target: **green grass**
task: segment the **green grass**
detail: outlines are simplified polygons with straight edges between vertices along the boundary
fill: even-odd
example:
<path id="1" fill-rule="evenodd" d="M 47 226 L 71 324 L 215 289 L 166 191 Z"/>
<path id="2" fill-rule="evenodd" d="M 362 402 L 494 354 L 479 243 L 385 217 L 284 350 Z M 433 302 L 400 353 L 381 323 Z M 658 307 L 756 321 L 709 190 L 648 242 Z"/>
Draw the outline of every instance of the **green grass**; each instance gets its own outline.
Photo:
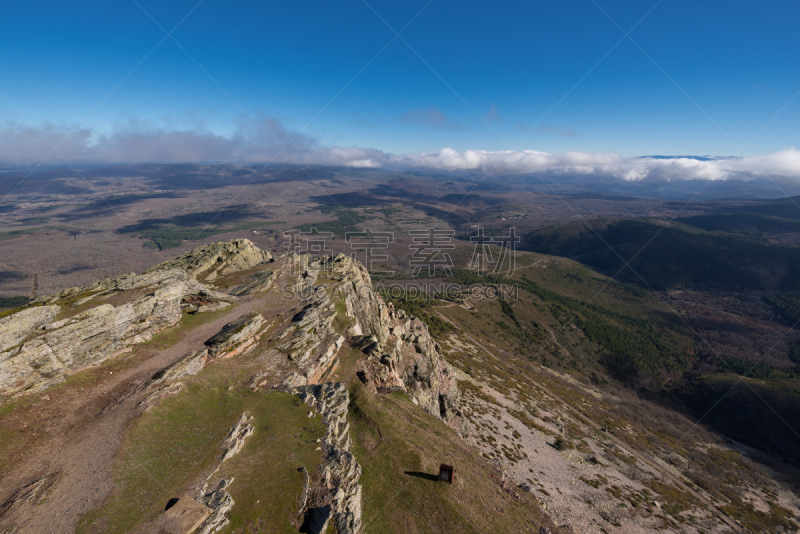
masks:
<path id="1" fill-rule="evenodd" d="M 247 411 L 253 416 L 254 432 L 238 455 L 224 464 L 220 475 L 236 478 L 229 491 L 236 502 L 230 516 L 231 523 L 223 532 L 247 528 L 251 533 L 263 517 L 276 532 L 297 532 L 296 499 L 302 490 L 304 478 L 296 469 L 302 465 L 312 472 L 321 459 L 315 440 L 325 432 L 320 418 L 307 419 L 308 408 L 295 396 L 277 392 L 255 393 L 244 387 L 228 388 L 229 381 L 210 373 L 204 380 L 188 385 L 186 389 L 133 422 L 115 465 L 116 487 L 114 494 L 102 507 L 83 517 L 76 532 L 123 533 L 160 515 L 169 499 L 180 496 L 191 485 L 213 469 L 219 460 L 221 443 L 242 412 Z"/>
<path id="2" fill-rule="evenodd" d="M 363 489 L 363 533 L 414 533 L 431 532 L 446 533 L 503 532 L 538 532 L 543 517 L 532 496 L 522 494 L 519 502 L 499 488 L 499 474 L 452 430 L 441 421 L 420 410 L 402 393 L 374 396 L 356 383 L 351 389 L 351 403 L 349 418 L 354 445 L 353 452 L 363 469 L 361 481 Z M 454 465 L 456 472 L 453 485 L 436 482 L 440 462 Z"/>
<path id="3" fill-rule="evenodd" d="M 267 392 L 251 411 L 254 419 L 255 431 L 241 452 L 223 467 L 224 476 L 235 476 L 235 482 L 229 490 L 236 503 L 230 515 L 230 525 L 221 532 L 259 532 L 258 527 L 268 527 L 273 532 L 295 533 L 303 519 L 296 517 L 297 498 L 301 494 L 305 476 L 297 470 L 302 465 L 312 474 L 322 459 L 316 440 L 326 432 L 321 417 L 307 418 L 308 409 L 296 396 L 275 392 Z"/>
<path id="4" fill-rule="evenodd" d="M 356 323 L 355 319 L 347 316 L 346 304 L 343 300 L 336 298 L 334 304 L 336 315 L 333 321 L 333 327 L 338 334 L 343 335 L 346 329 Z"/>
<path id="5" fill-rule="evenodd" d="M 600 362 L 605 370 L 626 383 L 652 379 L 659 380 L 686 370 L 689 365 L 688 350 L 691 346 L 690 333 L 675 314 L 660 311 L 649 292 L 623 284 L 611 285 L 584 267 L 567 265 L 535 271 L 525 268 L 514 278 L 479 276 L 471 272 L 456 271 L 452 281 L 461 285 L 480 284 L 518 286 L 518 300 L 503 297 L 496 303 L 492 301 L 480 302 L 482 326 L 477 330 L 490 340 L 504 339 L 508 345 L 521 354 L 538 355 L 549 342 L 540 322 L 550 323 L 553 330 L 570 338 L 571 344 L 581 344 L 587 360 L 596 361 L 595 350 L 586 340 L 601 348 Z M 562 368 L 577 370 L 580 366 L 577 360 L 579 354 L 575 350 L 572 362 L 562 362 Z M 583 336 L 572 334 L 570 324 L 578 328 Z M 491 321 L 499 330 L 493 332 L 488 328 Z M 498 307 L 500 314 L 491 316 L 491 309 Z M 592 364 L 585 368 L 589 373 Z M 556 350 L 553 357 L 560 357 Z"/>
<path id="6" fill-rule="evenodd" d="M 234 303 L 227 307 L 218 311 L 199 313 L 193 313 L 183 312 L 181 320 L 178 324 L 161 331 L 143 345 L 152 345 L 160 349 L 166 349 L 178 343 L 186 333 L 200 326 L 208 323 L 225 316 L 233 310 L 238 304 Z"/>

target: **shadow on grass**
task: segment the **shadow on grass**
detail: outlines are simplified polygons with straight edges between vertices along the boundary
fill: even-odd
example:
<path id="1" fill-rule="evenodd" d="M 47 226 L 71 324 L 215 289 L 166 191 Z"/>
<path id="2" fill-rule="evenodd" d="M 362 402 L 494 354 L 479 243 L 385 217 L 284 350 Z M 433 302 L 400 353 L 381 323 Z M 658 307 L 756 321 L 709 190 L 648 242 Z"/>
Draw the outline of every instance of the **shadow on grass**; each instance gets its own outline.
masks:
<path id="1" fill-rule="evenodd" d="M 432 481 L 438 481 L 438 475 L 414 471 L 405 471 L 406 475 L 417 477 Z"/>

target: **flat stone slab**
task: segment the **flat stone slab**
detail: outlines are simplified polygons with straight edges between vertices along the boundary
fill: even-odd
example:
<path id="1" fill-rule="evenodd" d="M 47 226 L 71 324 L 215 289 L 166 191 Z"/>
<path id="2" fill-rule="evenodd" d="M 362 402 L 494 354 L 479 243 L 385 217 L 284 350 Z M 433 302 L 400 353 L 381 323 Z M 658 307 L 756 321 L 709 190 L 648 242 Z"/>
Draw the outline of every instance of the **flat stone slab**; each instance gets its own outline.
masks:
<path id="1" fill-rule="evenodd" d="M 195 531 L 205 520 L 211 514 L 211 509 L 199 502 L 184 494 L 171 508 L 164 513 L 166 530 L 171 534 L 189 534 Z"/>
<path id="2" fill-rule="evenodd" d="M 264 319 L 259 313 L 253 312 L 242 316 L 234 321 L 225 325 L 220 332 L 206 341 L 205 344 L 209 349 L 209 354 L 215 358 L 226 357 L 231 357 L 248 351 L 257 343 L 260 338 L 260 331 L 264 324 Z"/>

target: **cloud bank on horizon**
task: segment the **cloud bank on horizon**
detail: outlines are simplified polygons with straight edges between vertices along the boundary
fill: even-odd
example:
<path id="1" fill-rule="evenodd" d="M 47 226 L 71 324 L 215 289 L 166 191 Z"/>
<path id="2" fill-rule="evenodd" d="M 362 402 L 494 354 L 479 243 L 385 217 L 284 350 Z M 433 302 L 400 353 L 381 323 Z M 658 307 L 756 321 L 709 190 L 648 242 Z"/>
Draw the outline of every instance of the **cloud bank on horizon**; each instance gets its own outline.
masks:
<path id="1" fill-rule="evenodd" d="M 28 167 L 42 162 L 49 166 L 79 163 L 170 163 L 185 162 L 296 163 L 302 165 L 333 165 L 360 168 L 425 168 L 443 171 L 470 171 L 492 175 L 534 173 L 553 175 L 592 175 L 629 181 L 656 180 L 747 180 L 760 177 L 769 177 L 800 181 L 800 150 L 790 147 L 771 154 L 751 157 L 711 158 L 675 157 L 626 157 L 614 152 L 576 152 L 551 153 L 532 150 L 504 151 L 470 150 L 460 151 L 450 148 L 410 154 L 393 154 L 370 148 L 323 146 L 312 136 L 291 131 L 278 119 L 264 116 L 256 125 L 248 121 L 243 121 L 231 135 L 226 136 L 206 131 L 184 131 L 150 127 L 135 122 L 105 135 L 86 127 L 76 128 L 63 125 L 46 124 L 36 130 L 12 122 L 0 127 L 0 164 Z"/>

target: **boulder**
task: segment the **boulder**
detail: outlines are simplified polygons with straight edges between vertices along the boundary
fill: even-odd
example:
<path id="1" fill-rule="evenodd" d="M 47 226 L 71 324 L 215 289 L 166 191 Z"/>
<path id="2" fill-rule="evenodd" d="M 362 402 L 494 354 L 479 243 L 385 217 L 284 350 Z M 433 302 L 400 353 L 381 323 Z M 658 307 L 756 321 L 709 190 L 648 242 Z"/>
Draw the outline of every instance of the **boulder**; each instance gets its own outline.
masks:
<path id="1" fill-rule="evenodd" d="M 218 242 L 200 246 L 172 260 L 166 261 L 151 268 L 148 272 L 153 272 L 178 268 L 198 279 L 209 281 L 227 274 L 251 268 L 271 260 L 271 254 L 258 248 L 249 239 L 236 239 L 228 242 Z"/>
<path id="2" fill-rule="evenodd" d="M 11 395 L 26 391 L 39 391 L 64 380 L 66 373 L 75 372 L 130 350 L 132 345 L 148 341 L 156 334 L 181 320 L 183 301 L 200 297 L 209 302 L 239 300 L 235 297 L 214 292 L 179 269 L 173 269 L 140 275 L 130 274 L 97 282 L 87 288 L 70 289 L 38 299 L 33 303 L 51 304 L 28 308 L 6 318 L 16 334 L 8 339 L 17 339 L 25 332 L 28 339 L 20 346 L 0 350 L 0 395 Z M 132 301 L 116 305 L 99 302 L 95 307 L 68 318 L 51 322 L 62 307 L 71 305 L 76 296 L 91 294 L 97 298 L 127 293 Z"/>
<path id="3" fill-rule="evenodd" d="M 24 309 L 6 317 L 0 318 L 0 352 L 4 351 L 18 344 L 40 327 L 53 321 L 60 311 L 60 306 L 56 305 L 49 306 L 35 306 Z"/>
<path id="4" fill-rule="evenodd" d="M 149 385 L 156 385 L 166 381 L 176 380 L 185 376 L 197 374 L 204 367 L 207 360 L 208 350 L 194 351 L 187 354 L 177 361 L 154 374 Z"/>
<path id="5" fill-rule="evenodd" d="M 211 356 L 215 358 L 227 358 L 247 352 L 253 348 L 260 339 L 260 331 L 264 324 L 264 319 L 258 312 L 251 312 L 240 317 L 236 320 L 225 325 L 219 333 L 204 342 Z"/>

